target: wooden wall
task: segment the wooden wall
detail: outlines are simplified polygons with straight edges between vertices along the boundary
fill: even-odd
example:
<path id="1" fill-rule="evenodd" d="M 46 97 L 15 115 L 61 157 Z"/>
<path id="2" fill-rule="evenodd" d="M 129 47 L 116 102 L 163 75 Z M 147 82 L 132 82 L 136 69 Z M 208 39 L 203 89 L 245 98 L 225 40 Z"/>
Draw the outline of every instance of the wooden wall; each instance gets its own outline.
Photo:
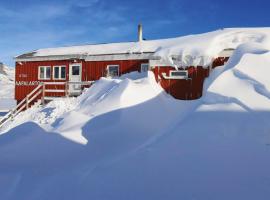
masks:
<path id="1" fill-rule="evenodd" d="M 184 100 L 191 100 L 200 98 L 202 96 L 203 86 L 204 79 L 209 76 L 209 68 L 204 68 L 200 66 L 196 67 L 189 67 L 184 70 L 188 70 L 188 78 L 186 79 L 165 79 L 162 74 L 162 73 L 166 73 L 167 77 L 168 76 L 170 71 L 176 69 L 173 67 L 155 67 L 153 70 L 156 79 L 165 90 L 168 94 L 172 95 L 174 98 Z"/>
<path id="2" fill-rule="evenodd" d="M 72 60 L 64 60 L 62 61 L 42 61 L 24 62 L 16 63 L 16 69 L 15 78 L 16 82 L 32 82 L 36 81 L 45 82 L 63 82 L 69 80 L 69 65 L 75 62 Z M 101 77 L 105 76 L 106 74 L 107 65 L 119 65 L 119 70 L 120 75 L 134 71 L 140 71 L 141 63 L 148 63 L 148 60 L 137 60 L 103 61 L 88 61 L 86 62 L 82 60 L 76 60 L 76 63 L 82 63 L 82 81 L 88 81 L 97 80 Z M 19 85 L 15 84 L 15 100 L 19 101 L 25 98 L 27 94 L 28 94 L 38 85 L 31 85 L 33 86 L 25 85 Z M 60 65 L 66 65 L 66 80 L 52 80 L 53 74 L 52 76 L 53 70 L 52 66 L 57 66 Z M 51 66 L 51 80 L 38 80 L 38 70 L 39 66 Z M 47 87 L 47 89 L 64 89 L 64 85 L 52 85 Z M 47 96 L 64 96 L 64 93 L 48 93 Z"/>
<path id="3" fill-rule="evenodd" d="M 156 79 L 164 89 L 168 93 L 177 99 L 188 100 L 196 99 L 202 97 L 203 87 L 203 83 L 205 78 L 209 76 L 209 68 L 204 68 L 200 66 L 196 67 L 188 67 L 188 80 L 182 79 L 165 79 L 162 75 L 162 73 L 166 73 L 167 76 L 169 76 L 169 71 L 175 69 L 172 67 L 158 67 L 158 66 L 153 69 Z M 120 75 L 134 71 L 140 71 L 140 67 L 142 63 L 148 63 L 148 60 L 130 60 L 108 61 L 91 61 L 77 60 L 75 61 L 82 64 L 82 81 L 86 81 L 97 80 L 101 77 L 106 76 L 106 71 L 107 65 L 119 65 L 120 69 Z M 56 82 L 62 82 L 66 80 L 52 80 L 52 73 L 50 80 L 38 80 L 38 66 L 51 66 L 63 65 L 67 66 L 66 71 L 66 79 L 68 81 L 69 71 L 69 64 L 74 63 L 74 60 L 65 60 L 61 61 L 42 61 L 24 62 L 16 63 L 16 72 L 15 74 L 16 82 L 28 81 Z M 25 98 L 37 85 L 30 86 L 20 85 L 15 85 L 15 99 L 19 101 Z M 223 65 L 227 62 L 229 58 L 218 58 L 213 61 L 212 68 Z M 58 85 L 53 85 L 48 87 L 52 89 L 64 89 L 64 86 Z M 48 96 L 64 96 L 64 93 L 49 93 Z M 50 72 L 53 73 L 52 67 Z"/>

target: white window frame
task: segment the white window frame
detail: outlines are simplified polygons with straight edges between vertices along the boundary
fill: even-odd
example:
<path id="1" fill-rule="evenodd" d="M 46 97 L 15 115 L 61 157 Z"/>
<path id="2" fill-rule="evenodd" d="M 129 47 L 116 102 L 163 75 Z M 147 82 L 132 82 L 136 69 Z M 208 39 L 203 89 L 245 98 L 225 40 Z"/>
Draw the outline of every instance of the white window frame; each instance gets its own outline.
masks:
<path id="1" fill-rule="evenodd" d="M 66 75 L 67 69 L 66 65 L 56 65 L 58 66 L 53 66 L 53 80 L 66 80 Z M 58 67 L 59 69 L 59 73 L 58 71 L 59 75 L 58 73 L 59 77 L 60 78 L 55 78 L 55 68 Z M 65 76 L 63 79 L 61 76 L 61 68 L 65 68 Z"/>
<path id="2" fill-rule="evenodd" d="M 169 75 L 170 78 L 173 79 L 187 79 L 188 77 L 188 70 L 170 70 Z M 174 72 L 185 72 L 186 74 L 187 75 L 183 75 L 179 76 L 181 75 L 175 76 L 171 74 Z"/>
<path id="3" fill-rule="evenodd" d="M 51 66 L 39 66 L 38 71 L 38 80 L 51 80 L 52 75 L 51 72 Z M 47 76 L 46 69 L 44 73 L 44 78 L 41 78 L 40 75 L 41 68 L 49 68 L 50 70 L 50 76 L 48 79 Z"/>
<path id="4" fill-rule="evenodd" d="M 140 73 L 141 71 L 141 73 L 149 71 L 149 63 L 141 63 Z M 144 66 L 147 65 L 147 69 L 148 67 L 147 71 L 142 71 L 143 66 Z"/>
<path id="5" fill-rule="evenodd" d="M 114 65 L 107 65 L 107 77 L 111 77 L 113 76 L 110 76 L 109 71 L 110 68 L 113 67 L 118 67 L 118 73 L 116 77 L 119 77 L 120 71 L 120 66 L 116 64 Z M 115 76 L 114 75 L 114 77 L 115 77 Z"/>

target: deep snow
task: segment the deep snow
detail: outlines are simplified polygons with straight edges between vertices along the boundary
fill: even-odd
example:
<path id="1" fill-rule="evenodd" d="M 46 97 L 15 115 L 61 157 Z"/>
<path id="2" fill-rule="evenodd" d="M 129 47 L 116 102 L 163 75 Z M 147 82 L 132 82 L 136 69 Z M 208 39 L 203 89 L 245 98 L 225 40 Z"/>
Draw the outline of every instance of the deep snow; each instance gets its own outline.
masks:
<path id="1" fill-rule="evenodd" d="M 142 79 L 141 74 L 133 73 L 117 79 L 102 78 L 78 98 L 61 99 L 50 103 L 44 107 L 34 107 L 19 115 L 17 119 L 6 127 L 0 136 L 0 199 L 25 199 L 29 200 L 46 199 L 160 199 L 193 199 L 206 200 L 213 199 L 226 200 L 253 199 L 268 200 L 270 195 L 270 150 L 269 95 L 270 51 L 266 44 L 246 43 L 238 47 L 226 65 L 215 69 L 205 83 L 203 97 L 199 100 L 187 101 L 176 100 L 165 93 L 155 81 L 152 72 Z"/>

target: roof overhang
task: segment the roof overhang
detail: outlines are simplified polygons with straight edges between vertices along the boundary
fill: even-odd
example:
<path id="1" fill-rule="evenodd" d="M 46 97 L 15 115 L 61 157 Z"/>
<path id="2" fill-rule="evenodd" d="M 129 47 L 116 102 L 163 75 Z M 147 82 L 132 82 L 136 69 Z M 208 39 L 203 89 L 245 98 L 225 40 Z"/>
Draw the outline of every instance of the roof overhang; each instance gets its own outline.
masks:
<path id="1" fill-rule="evenodd" d="M 78 59 L 88 61 L 104 61 L 123 60 L 142 60 L 159 59 L 159 58 L 154 56 L 154 52 L 145 52 L 141 53 L 132 53 L 118 54 L 114 54 L 94 55 L 80 55 L 76 54 L 72 55 L 62 55 L 42 56 L 19 56 L 14 58 L 16 62 L 22 62 L 41 61 L 50 61 L 69 60 Z"/>

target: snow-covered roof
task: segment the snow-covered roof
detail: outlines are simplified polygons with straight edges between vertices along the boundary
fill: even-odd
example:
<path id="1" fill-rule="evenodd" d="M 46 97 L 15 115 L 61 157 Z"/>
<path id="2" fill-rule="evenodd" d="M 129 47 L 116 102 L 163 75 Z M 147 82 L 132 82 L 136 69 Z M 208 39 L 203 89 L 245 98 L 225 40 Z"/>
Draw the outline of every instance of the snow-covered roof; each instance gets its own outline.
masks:
<path id="1" fill-rule="evenodd" d="M 270 28 L 228 28 L 206 33 L 166 39 L 151 40 L 136 42 L 112 43 L 64 47 L 41 49 L 17 56 L 15 61 L 38 60 L 44 60 L 49 59 L 58 60 L 75 58 L 79 58 L 87 60 L 106 60 L 110 59 L 114 60 L 121 59 L 146 59 L 159 58 L 159 63 L 174 65 L 175 63 L 172 58 L 177 56 L 177 64 L 184 66 L 193 65 L 200 65 L 204 66 L 209 64 L 215 56 L 217 58 L 222 51 L 224 54 L 224 49 L 234 49 L 241 44 L 251 42 L 262 43 L 269 47 L 270 47 L 269 37 L 270 35 Z"/>

